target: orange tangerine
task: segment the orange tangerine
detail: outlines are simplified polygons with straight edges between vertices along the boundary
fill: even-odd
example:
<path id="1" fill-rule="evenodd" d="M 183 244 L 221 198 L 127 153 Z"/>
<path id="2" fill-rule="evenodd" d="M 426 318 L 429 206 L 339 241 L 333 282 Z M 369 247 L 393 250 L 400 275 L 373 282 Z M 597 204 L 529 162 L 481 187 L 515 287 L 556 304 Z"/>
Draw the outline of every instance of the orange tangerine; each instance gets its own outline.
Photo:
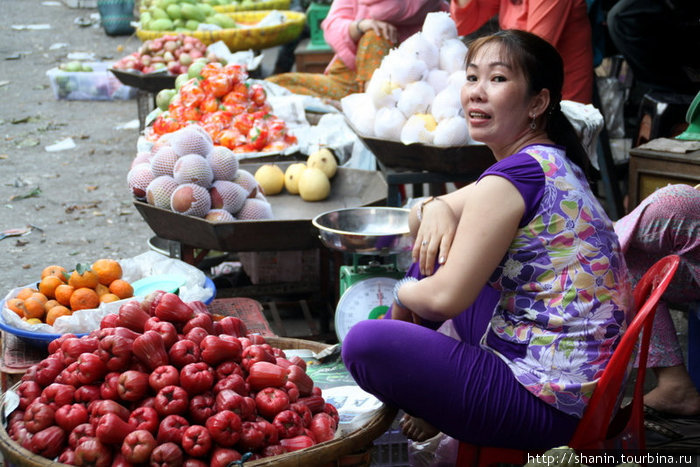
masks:
<path id="1" fill-rule="evenodd" d="M 70 309 L 73 311 L 84 309 L 90 309 L 95 308 L 99 305 L 100 301 L 99 297 L 93 288 L 82 287 L 74 290 L 70 297 Z"/>
<path id="2" fill-rule="evenodd" d="M 46 311 L 50 310 L 51 308 L 60 304 L 57 300 L 53 299 L 49 299 L 45 304 L 44 307 Z"/>
<path id="3" fill-rule="evenodd" d="M 117 296 L 121 299 L 129 298 L 133 296 L 133 288 L 130 283 L 122 279 L 117 279 L 112 282 L 109 287 L 110 292 Z"/>
<path id="4" fill-rule="evenodd" d="M 96 292 L 100 297 L 106 294 L 110 293 L 109 290 L 108 286 L 107 286 L 103 284 L 98 284 L 96 288 L 95 289 Z"/>
<path id="5" fill-rule="evenodd" d="M 65 281 L 65 277 L 64 273 L 67 272 L 65 268 L 59 265 L 52 265 L 45 267 L 42 271 L 41 276 L 41 280 L 48 276 L 54 276 L 58 277 L 63 281 Z"/>
<path id="6" fill-rule="evenodd" d="M 100 302 L 107 303 L 115 302 L 116 301 L 120 300 L 120 298 L 116 295 L 111 293 L 107 293 L 100 296 Z"/>
<path id="7" fill-rule="evenodd" d="M 116 279 L 121 279 L 122 275 L 122 269 L 120 263 L 114 259 L 102 258 L 94 262 L 91 268 L 97 275 L 99 283 L 107 286 Z"/>
<path id="8" fill-rule="evenodd" d="M 77 269 L 72 271 L 67 283 L 77 289 L 80 288 L 89 288 L 94 289 L 99 283 L 97 275 L 91 269 L 85 270 L 81 272 Z"/>
<path id="9" fill-rule="evenodd" d="M 38 289 L 30 287 L 25 287 L 19 291 L 16 297 L 23 300 L 30 297 L 33 293 L 38 292 Z"/>
<path id="10" fill-rule="evenodd" d="M 57 305 L 52 308 L 47 312 L 46 319 L 46 324 L 53 325 L 55 321 L 58 317 L 65 316 L 69 316 L 72 314 L 71 310 L 66 307 L 62 305 Z"/>
<path id="11" fill-rule="evenodd" d="M 70 298 L 75 289 L 73 286 L 66 284 L 62 284 L 57 287 L 55 291 L 55 298 L 61 305 L 68 306 L 70 305 Z"/>
<path id="12" fill-rule="evenodd" d="M 46 314 L 46 311 L 44 307 L 44 302 L 37 298 L 33 296 L 28 298 L 24 301 L 25 311 L 25 317 L 30 318 L 43 319 Z"/>
<path id="13" fill-rule="evenodd" d="M 64 284 L 63 280 L 56 276 L 52 275 L 48 275 L 41 280 L 39 284 L 39 291 L 43 294 L 48 298 L 55 298 L 55 289 L 60 285 Z"/>
<path id="14" fill-rule="evenodd" d="M 22 318 L 25 316 L 25 310 L 24 300 L 19 298 L 11 298 L 6 301 L 5 304 L 8 308 Z"/>
<path id="15" fill-rule="evenodd" d="M 46 304 L 48 300 L 47 296 L 40 292 L 35 292 L 27 299 L 31 298 L 35 299 L 40 302 L 42 306 Z"/>

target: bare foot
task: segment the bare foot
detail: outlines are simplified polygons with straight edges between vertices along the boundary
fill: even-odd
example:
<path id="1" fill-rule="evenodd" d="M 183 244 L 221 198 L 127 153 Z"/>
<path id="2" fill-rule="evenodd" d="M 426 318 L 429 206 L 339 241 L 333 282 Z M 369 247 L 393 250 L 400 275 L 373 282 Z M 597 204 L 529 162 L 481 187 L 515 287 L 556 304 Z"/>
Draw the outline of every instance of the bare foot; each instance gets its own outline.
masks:
<path id="1" fill-rule="evenodd" d="M 437 435 L 440 431 L 422 419 L 416 417 L 412 417 L 405 413 L 400 422 L 402 433 L 409 439 L 419 442 L 429 439 Z"/>
<path id="2" fill-rule="evenodd" d="M 677 415 L 687 416 L 700 415 L 700 395 L 688 375 L 684 367 L 680 366 L 676 367 L 656 368 L 655 371 L 657 375 L 657 387 L 644 395 L 644 404 L 659 411 Z"/>

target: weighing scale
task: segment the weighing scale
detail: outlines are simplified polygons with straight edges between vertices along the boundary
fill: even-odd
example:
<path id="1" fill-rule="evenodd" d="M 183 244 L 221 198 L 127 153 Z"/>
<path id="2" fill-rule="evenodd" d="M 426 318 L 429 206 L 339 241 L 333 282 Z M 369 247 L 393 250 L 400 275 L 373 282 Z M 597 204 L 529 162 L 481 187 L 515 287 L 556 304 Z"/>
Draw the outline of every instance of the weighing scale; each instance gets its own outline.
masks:
<path id="1" fill-rule="evenodd" d="M 337 337 L 341 342 L 351 327 L 361 320 L 381 318 L 390 308 L 393 298 L 393 289 L 396 282 L 405 276 L 405 272 L 398 269 L 396 262 L 396 255 L 411 250 L 413 241 L 410 236 L 408 224 L 409 209 L 389 207 L 360 207 L 329 211 L 321 214 L 312 220 L 313 225 L 318 228 L 321 241 L 328 248 L 351 254 L 353 258 L 353 264 L 340 266 L 339 285 L 340 298 L 335 311 L 335 329 Z M 392 259 L 391 263 L 383 264 L 377 259 L 370 259 L 368 264 L 359 265 L 361 256 L 375 256 Z"/>
<path id="2" fill-rule="evenodd" d="M 686 113 L 686 120 L 689 125 L 685 131 L 676 137 L 677 139 L 686 140 L 700 140 L 700 91 L 692 101 Z"/>

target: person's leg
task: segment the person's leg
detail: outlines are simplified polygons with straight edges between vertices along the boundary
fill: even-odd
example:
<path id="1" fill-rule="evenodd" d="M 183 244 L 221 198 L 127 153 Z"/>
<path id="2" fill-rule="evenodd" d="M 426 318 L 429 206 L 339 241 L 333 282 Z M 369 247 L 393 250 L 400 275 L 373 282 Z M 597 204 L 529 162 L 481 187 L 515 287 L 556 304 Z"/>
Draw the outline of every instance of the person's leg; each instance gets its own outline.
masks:
<path id="1" fill-rule="evenodd" d="M 649 407 L 672 414 L 700 415 L 700 395 L 694 385 L 683 363 L 683 356 L 667 303 L 682 304 L 700 300 L 700 191 L 685 185 L 669 185 L 650 195 L 648 205 L 639 219 L 635 233 L 625 257 L 629 269 L 635 282 L 660 258 L 669 254 L 678 254 L 681 258 L 681 264 L 657 309 L 650 344 L 648 367 L 653 368 L 657 378 L 657 386 L 644 396 L 644 401 Z"/>
<path id="2" fill-rule="evenodd" d="M 365 88 L 365 84 L 370 80 L 375 70 L 380 66 L 383 59 L 395 45 L 386 39 L 378 35 L 372 31 L 368 31 L 362 36 L 358 42 L 356 57 L 356 77 L 358 88 L 363 92 Z"/>
<path id="3" fill-rule="evenodd" d="M 449 436 L 469 443 L 517 448 L 545 448 L 568 443 L 578 423 L 578 419 L 557 410 L 533 395 L 517 382 L 508 366 L 496 355 L 471 342 L 459 341 L 424 327 L 400 321 L 383 319 L 363 321 L 354 325 L 343 342 L 343 360 L 359 386 L 387 404 L 401 408 L 410 415 L 421 419 Z M 483 329 L 484 318 L 467 319 L 460 328 L 465 330 L 468 321 Z"/>
<path id="4" fill-rule="evenodd" d="M 335 100 L 339 100 L 348 95 L 359 91 L 355 77 L 355 72 L 347 68 L 340 59 L 336 59 L 326 73 L 285 73 L 268 77 L 267 80 L 285 88 L 296 94 L 309 95 L 317 97 Z"/>

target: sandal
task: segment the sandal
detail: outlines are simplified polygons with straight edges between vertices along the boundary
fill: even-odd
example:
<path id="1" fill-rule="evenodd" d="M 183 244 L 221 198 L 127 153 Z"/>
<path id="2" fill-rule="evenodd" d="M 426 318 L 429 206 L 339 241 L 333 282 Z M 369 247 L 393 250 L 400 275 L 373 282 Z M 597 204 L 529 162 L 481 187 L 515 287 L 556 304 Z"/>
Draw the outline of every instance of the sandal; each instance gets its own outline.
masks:
<path id="1" fill-rule="evenodd" d="M 644 420 L 646 444 L 647 449 L 653 450 L 662 448 L 666 451 L 681 452 L 692 452 L 696 453 L 700 451 L 700 417 L 676 416 L 645 407 L 645 420 Z"/>

